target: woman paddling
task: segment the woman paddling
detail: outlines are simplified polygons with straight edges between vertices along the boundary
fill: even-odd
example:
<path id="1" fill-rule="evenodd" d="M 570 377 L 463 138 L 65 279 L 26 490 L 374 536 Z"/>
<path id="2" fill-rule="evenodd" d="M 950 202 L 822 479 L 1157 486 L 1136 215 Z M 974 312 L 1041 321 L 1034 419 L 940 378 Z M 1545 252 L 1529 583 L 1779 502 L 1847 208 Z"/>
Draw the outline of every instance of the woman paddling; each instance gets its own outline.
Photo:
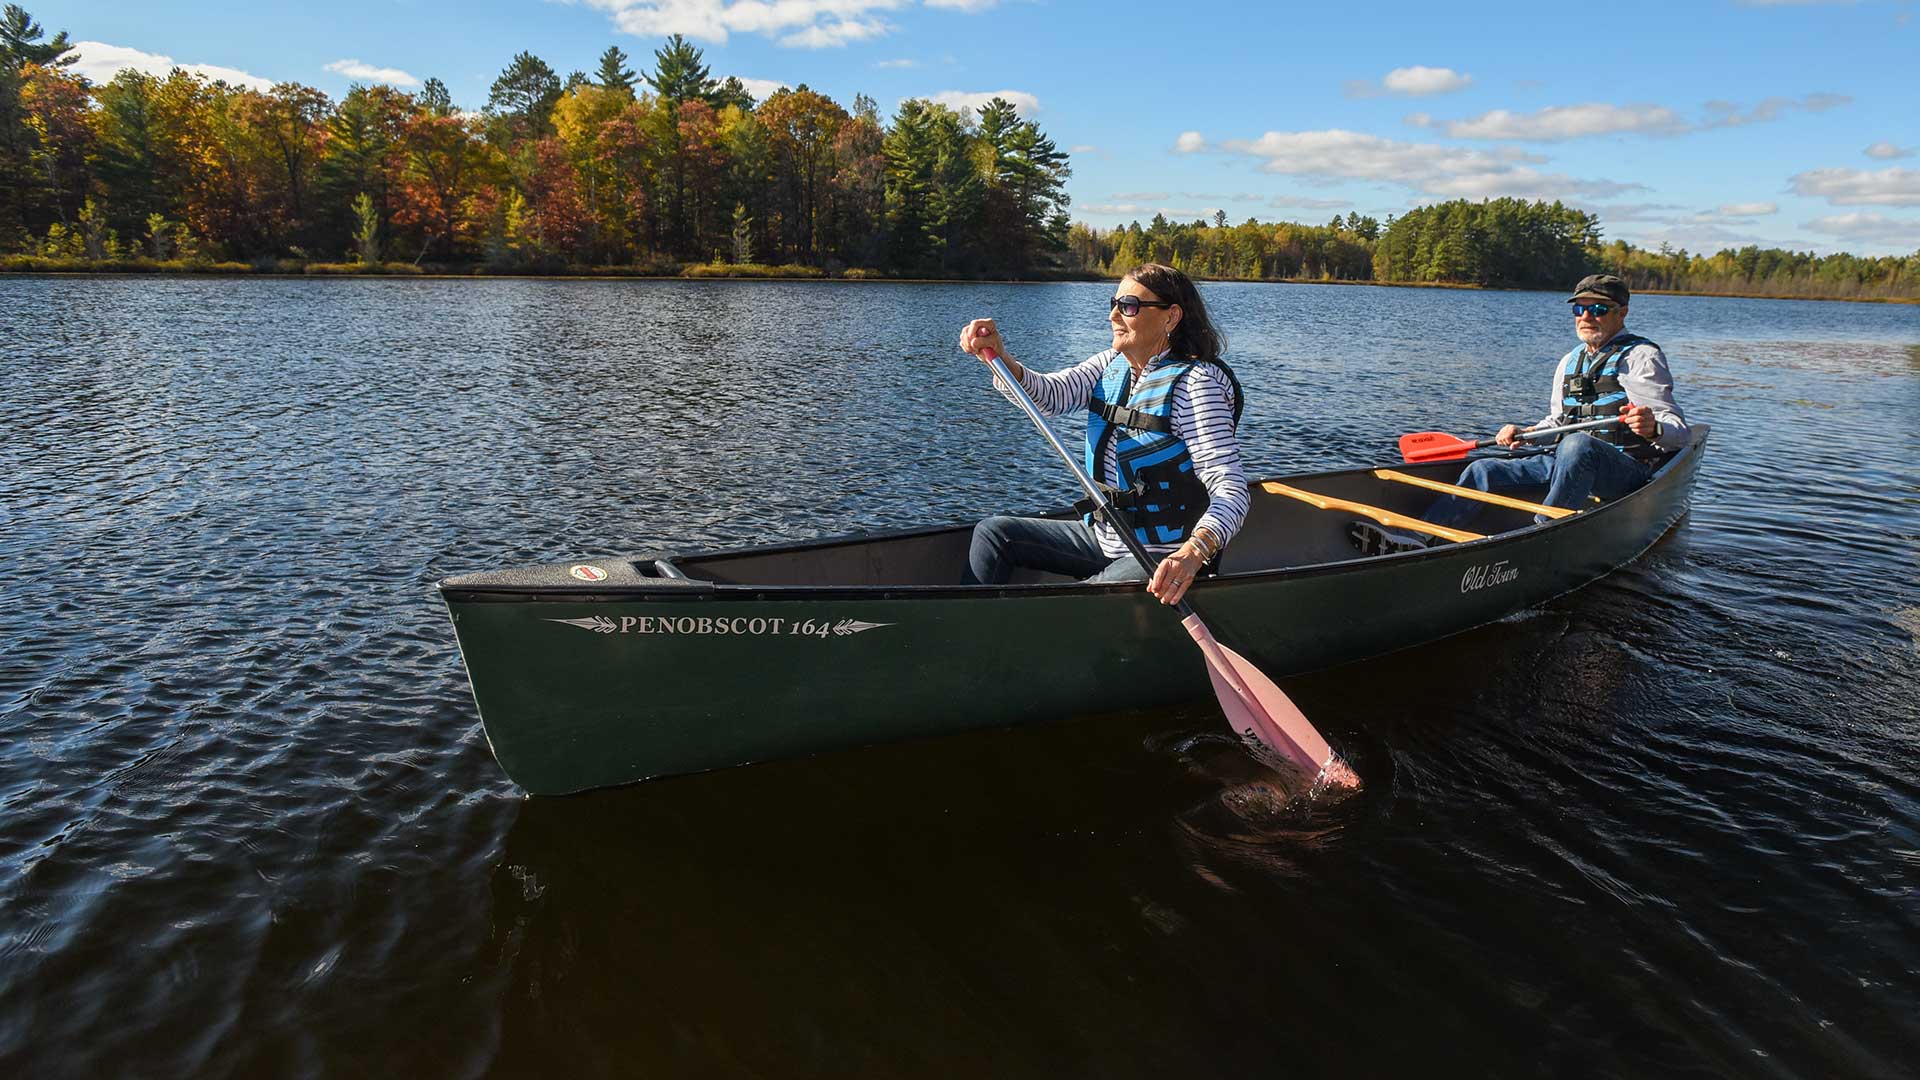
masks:
<path id="1" fill-rule="evenodd" d="M 975 319 L 962 330 L 960 348 L 981 359 L 989 349 L 1000 356 L 1046 416 L 1087 410 L 1086 465 L 1088 473 L 1119 491 L 1113 502 L 1126 515 L 1143 547 L 1162 557 L 1147 589 L 1165 604 L 1177 604 L 1199 574 L 1213 566 L 1242 524 L 1250 502 L 1235 431 L 1243 402 L 1236 377 L 1220 357 L 1222 342 L 1192 281 L 1178 269 L 1149 262 L 1125 275 L 1108 305 L 1113 347 L 1063 371 L 1039 375 L 1008 354 L 992 319 Z M 993 516 L 979 523 L 973 533 L 966 584 L 1004 584 L 1018 567 L 1097 581 L 1143 580 L 1148 575 L 1107 522 Z"/>

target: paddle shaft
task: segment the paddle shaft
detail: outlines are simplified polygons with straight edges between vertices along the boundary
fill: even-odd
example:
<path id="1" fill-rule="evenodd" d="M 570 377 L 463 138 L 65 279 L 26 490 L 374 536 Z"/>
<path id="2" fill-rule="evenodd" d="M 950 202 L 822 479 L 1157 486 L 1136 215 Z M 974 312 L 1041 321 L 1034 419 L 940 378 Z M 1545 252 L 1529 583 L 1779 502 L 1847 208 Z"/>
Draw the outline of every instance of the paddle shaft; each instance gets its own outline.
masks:
<path id="1" fill-rule="evenodd" d="M 1570 432 L 1601 428 L 1622 423 L 1619 417 L 1613 417 L 1556 427 L 1519 432 L 1515 437 L 1524 440 L 1533 440 Z M 1485 448 L 1496 444 L 1498 439 L 1488 438 L 1473 443 L 1474 448 Z"/>
<path id="2" fill-rule="evenodd" d="M 1337 787 L 1358 789 L 1360 781 L 1283 691 L 1249 662 L 1218 642 L 1184 597 L 1174 606 L 1182 617 L 1182 624 L 1202 652 L 1221 707 L 1232 729 L 1253 737 L 1276 752 L 1286 755 L 1316 779 Z M 996 350 L 984 349 L 980 352 L 1021 408 L 1073 474 L 1150 578 L 1161 559 L 1149 552 L 1134 534 L 1129 518 L 1117 509 L 1061 441 Z"/>
<path id="3" fill-rule="evenodd" d="M 991 349 L 983 349 L 982 354 L 997 375 L 1010 390 L 1015 402 L 1039 430 L 1056 453 L 1071 470 L 1082 487 L 1114 528 L 1129 551 L 1144 569 L 1150 579 L 1161 558 L 1147 550 L 1138 540 L 1127 517 L 1113 505 L 1071 452 L 1060 441 L 1042 414 L 1000 356 Z M 1184 597 L 1174 607 L 1183 616 L 1191 616 L 1195 613 Z"/>

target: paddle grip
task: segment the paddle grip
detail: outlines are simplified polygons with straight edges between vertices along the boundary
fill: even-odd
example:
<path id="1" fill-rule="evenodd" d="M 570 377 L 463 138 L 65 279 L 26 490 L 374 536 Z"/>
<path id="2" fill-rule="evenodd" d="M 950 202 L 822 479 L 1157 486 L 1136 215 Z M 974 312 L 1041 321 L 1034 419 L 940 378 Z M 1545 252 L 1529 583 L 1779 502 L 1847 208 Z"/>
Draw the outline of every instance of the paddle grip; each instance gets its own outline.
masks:
<path id="1" fill-rule="evenodd" d="M 1067 465 L 1102 515 L 1112 524 L 1122 542 L 1151 578 L 1161 559 L 1146 549 L 1137 539 L 1130 521 L 1123 512 L 1113 505 L 1075 457 L 1061 442 L 1020 383 L 994 349 L 984 348 L 981 354 L 1008 390 L 1011 397 L 1043 435 L 1059 457 Z M 1194 612 L 1184 596 L 1174 607 L 1184 616 L 1192 616 Z"/>

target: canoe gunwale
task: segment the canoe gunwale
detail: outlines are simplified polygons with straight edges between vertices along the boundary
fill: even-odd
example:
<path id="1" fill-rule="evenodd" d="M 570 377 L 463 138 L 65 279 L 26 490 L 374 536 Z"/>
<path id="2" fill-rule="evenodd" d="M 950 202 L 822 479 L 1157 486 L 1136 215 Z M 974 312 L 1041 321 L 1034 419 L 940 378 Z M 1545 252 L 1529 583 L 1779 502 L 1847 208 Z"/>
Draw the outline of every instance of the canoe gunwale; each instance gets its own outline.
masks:
<path id="1" fill-rule="evenodd" d="M 794 585 L 713 582 L 697 578 L 650 578 L 642 584 L 554 584 L 462 583 L 459 576 L 435 584 L 446 603 L 689 601 L 693 600 L 814 601 L 829 599 L 977 599 L 1031 598 L 1053 595 L 1100 595 L 1139 591 L 1139 581 L 1097 582 L 1075 581 L 1023 583 L 992 586 L 954 584 Z M 1624 496 L 1574 515 L 1485 535 L 1479 539 L 1402 552 L 1298 565 L 1239 570 L 1201 579 L 1192 586 L 1193 597 L 1243 584 L 1307 579 L 1353 571 L 1357 566 L 1406 565 L 1422 560 L 1451 557 L 1465 551 L 1488 552 L 1527 541 L 1549 530 L 1586 531 L 1582 527 L 1646 500 L 1669 485 L 1705 441 L 1708 428 L 1700 424 L 1697 438 L 1666 461 L 1648 483 Z M 971 524 L 912 527 L 761 546 L 607 557 L 648 567 L 657 561 L 689 561 L 751 553 L 765 556 L 935 535 L 972 527 Z M 1272 481 L 1297 483 L 1370 476 L 1378 464 L 1350 469 L 1256 480 L 1250 488 Z M 1062 508 L 1035 516 L 1067 516 L 1073 512 Z"/>

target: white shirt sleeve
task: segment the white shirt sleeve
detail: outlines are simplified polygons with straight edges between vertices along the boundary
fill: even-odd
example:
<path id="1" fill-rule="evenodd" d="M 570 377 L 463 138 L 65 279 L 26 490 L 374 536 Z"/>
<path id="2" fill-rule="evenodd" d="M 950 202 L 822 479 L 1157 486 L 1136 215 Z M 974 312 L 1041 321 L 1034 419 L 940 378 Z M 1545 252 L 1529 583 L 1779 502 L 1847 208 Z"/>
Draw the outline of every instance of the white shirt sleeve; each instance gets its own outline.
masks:
<path id="1" fill-rule="evenodd" d="M 1665 355 L 1656 345 L 1638 345 L 1626 351 L 1618 367 L 1618 379 L 1630 403 L 1650 408 L 1660 425 L 1660 432 L 1652 442 L 1666 452 L 1676 451 L 1688 445 L 1691 435 L 1690 429 L 1674 398 L 1672 377 Z"/>
<path id="2" fill-rule="evenodd" d="M 1233 397 L 1230 383 L 1216 365 L 1199 363 L 1176 385 L 1172 405 L 1173 433 L 1186 443 L 1197 476 L 1209 493 L 1209 506 L 1195 526 L 1205 526 L 1225 546 L 1241 528 L 1251 502 L 1233 422 Z"/>

